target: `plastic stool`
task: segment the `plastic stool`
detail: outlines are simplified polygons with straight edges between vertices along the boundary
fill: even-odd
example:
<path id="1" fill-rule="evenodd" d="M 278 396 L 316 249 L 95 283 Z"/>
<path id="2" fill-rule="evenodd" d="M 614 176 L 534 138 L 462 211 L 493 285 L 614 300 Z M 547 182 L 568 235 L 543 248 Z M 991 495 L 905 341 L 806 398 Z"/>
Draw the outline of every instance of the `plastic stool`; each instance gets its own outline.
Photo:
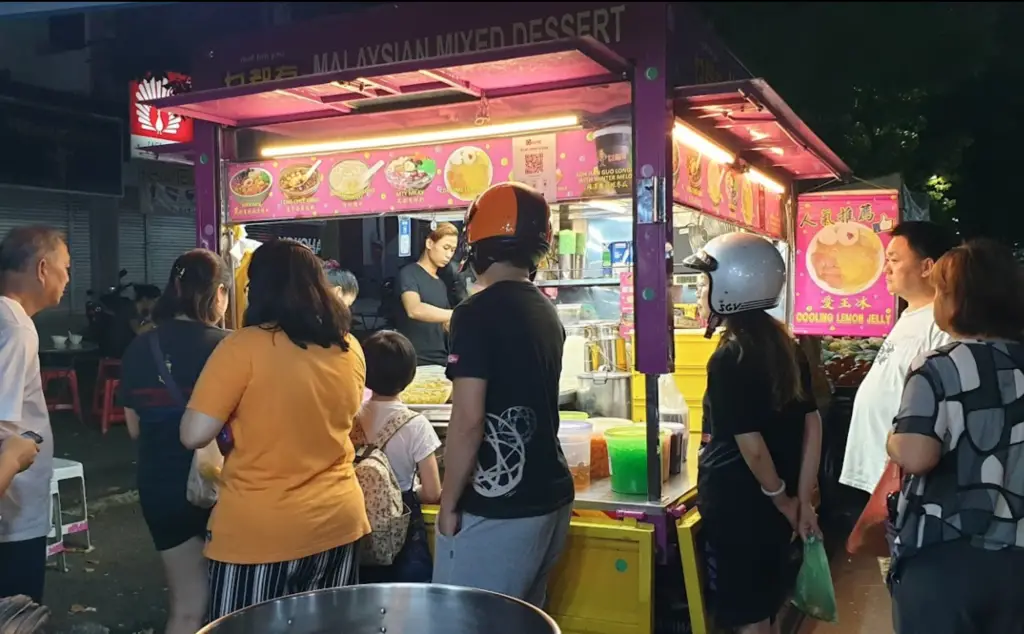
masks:
<path id="1" fill-rule="evenodd" d="M 58 482 L 56 478 L 52 478 L 50 484 L 50 514 L 51 522 L 49 532 L 47 536 L 46 557 L 48 559 L 55 555 L 60 555 L 60 559 L 59 570 L 66 573 L 68 570 L 66 562 L 66 554 L 61 531 L 62 527 L 61 508 Z"/>
<path id="2" fill-rule="evenodd" d="M 100 416 L 102 433 L 105 434 L 109 431 L 111 425 L 115 423 L 125 423 L 124 409 L 116 404 L 116 395 L 119 385 L 119 379 L 115 379 L 107 378 L 103 384 L 103 402 Z"/>
<path id="3" fill-rule="evenodd" d="M 80 488 L 82 509 L 82 517 L 65 524 L 63 516 L 63 509 L 60 509 L 60 530 L 62 542 L 67 536 L 84 532 L 86 537 L 86 549 L 91 548 L 91 539 L 89 531 L 86 490 L 83 465 L 75 461 L 58 458 L 54 458 L 53 482 L 58 483 L 69 480 L 78 480 Z"/>
<path id="4" fill-rule="evenodd" d="M 82 414 L 79 396 L 77 374 L 74 369 L 42 369 L 41 374 L 41 381 L 48 411 L 73 411 L 78 418 L 82 421 Z M 56 394 L 50 393 L 53 385 L 57 383 Z M 66 392 L 61 388 L 66 386 Z"/>
<path id="5" fill-rule="evenodd" d="M 120 359 L 108 358 L 101 358 L 98 363 L 97 373 L 94 387 L 91 412 L 94 417 L 98 418 L 102 415 L 104 387 L 107 379 L 116 379 L 120 377 L 121 363 Z"/>

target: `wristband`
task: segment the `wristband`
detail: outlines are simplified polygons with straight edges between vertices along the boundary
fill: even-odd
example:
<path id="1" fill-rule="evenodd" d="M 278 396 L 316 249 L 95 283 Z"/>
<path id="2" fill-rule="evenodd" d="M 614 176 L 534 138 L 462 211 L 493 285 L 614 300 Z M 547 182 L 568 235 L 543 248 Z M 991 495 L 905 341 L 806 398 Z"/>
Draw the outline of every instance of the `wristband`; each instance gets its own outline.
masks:
<path id="1" fill-rule="evenodd" d="M 770 498 L 775 498 L 780 496 L 784 494 L 786 490 L 786 484 L 783 480 L 778 490 L 773 492 L 766 490 L 762 485 L 761 490 L 764 495 Z"/>

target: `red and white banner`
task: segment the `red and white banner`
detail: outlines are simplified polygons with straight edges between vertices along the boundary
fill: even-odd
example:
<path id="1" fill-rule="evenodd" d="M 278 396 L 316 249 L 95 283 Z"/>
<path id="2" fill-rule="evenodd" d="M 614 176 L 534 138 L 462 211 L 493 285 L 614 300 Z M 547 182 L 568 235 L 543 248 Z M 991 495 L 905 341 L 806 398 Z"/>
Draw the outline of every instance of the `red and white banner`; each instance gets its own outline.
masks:
<path id="1" fill-rule="evenodd" d="M 135 81 L 130 82 L 130 112 L 131 158 L 158 159 L 157 155 L 151 151 L 153 147 L 167 144 L 190 143 L 193 139 L 193 119 L 159 109 L 144 102 L 156 99 L 163 98 L 191 91 L 191 77 L 174 71 L 159 74 L 149 73 Z"/>

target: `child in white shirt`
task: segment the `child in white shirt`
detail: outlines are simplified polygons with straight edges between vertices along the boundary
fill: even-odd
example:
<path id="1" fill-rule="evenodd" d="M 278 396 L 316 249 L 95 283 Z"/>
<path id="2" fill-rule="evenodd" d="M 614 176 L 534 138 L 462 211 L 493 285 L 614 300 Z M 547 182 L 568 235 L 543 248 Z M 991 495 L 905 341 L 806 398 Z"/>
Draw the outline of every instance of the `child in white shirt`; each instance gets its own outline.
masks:
<path id="1" fill-rule="evenodd" d="M 411 512 L 409 532 L 405 545 L 391 566 L 365 566 L 360 573 L 361 582 L 430 582 L 432 574 L 432 561 L 429 551 L 421 504 L 438 504 L 441 492 L 441 482 L 435 453 L 442 444 L 429 421 L 422 415 L 414 415 L 395 433 L 383 448 L 403 495 L 403 500 Z M 372 392 L 372 396 L 364 405 L 356 420 L 367 440 L 376 438 L 387 422 L 396 416 L 409 415 L 398 395 L 412 382 L 416 372 L 416 351 L 407 337 L 395 331 L 379 331 L 362 343 L 366 364 L 366 385 Z"/>

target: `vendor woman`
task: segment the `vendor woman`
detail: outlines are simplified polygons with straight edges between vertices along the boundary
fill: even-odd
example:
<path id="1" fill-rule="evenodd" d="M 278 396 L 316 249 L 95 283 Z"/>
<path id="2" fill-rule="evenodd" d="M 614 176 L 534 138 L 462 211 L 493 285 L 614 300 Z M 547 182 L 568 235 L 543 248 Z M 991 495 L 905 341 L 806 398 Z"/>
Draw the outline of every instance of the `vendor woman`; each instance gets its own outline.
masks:
<path id="1" fill-rule="evenodd" d="M 418 365 L 446 365 L 448 351 L 446 331 L 452 314 L 448 286 L 439 276 L 439 271 L 448 265 L 455 253 L 458 243 L 458 230 L 452 223 L 441 223 L 426 237 L 424 249 L 418 261 L 408 265 L 399 272 L 398 282 L 402 308 L 398 319 L 398 330 L 412 342 L 416 350 Z"/>

